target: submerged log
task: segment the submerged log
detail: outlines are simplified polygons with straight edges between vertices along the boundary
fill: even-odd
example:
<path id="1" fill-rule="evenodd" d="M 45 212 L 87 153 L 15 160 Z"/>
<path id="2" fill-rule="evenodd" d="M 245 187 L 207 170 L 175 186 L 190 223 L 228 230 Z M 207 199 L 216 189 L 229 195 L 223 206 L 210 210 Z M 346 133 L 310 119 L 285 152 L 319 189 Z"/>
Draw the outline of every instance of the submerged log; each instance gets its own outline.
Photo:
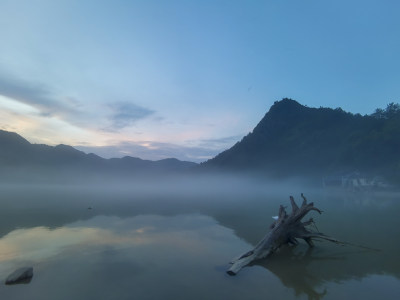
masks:
<path id="1" fill-rule="evenodd" d="M 235 275 L 244 267 L 254 261 L 265 258 L 269 256 L 280 248 L 283 244 L 289 244 L 298 245 L 298 239 L 303 239 L 310 247 L 314 247 L 313 239 L 321 239 L 330 241 L 339 244 L 347 244 L 334 238 L 325 235 L 317 231 L 310 230 L 310 229 L 306 227 L 314 223 L 312 218 L 304 222 L 301 221 L 309 211 L 316 211 L 321 214 L 323 212 L 315 207 L 313 203 L 307 203 L 307 200 L 303 194 L 301 194 L 303 201 L 301 207 L 298 206 L 291 195 L 290 198 L 292 210 L 290 216 L 286 212 L 285 207 L 281 205 L 279 209 L 279 213 L 270 227 L 270 232 L 251 250 L 243 254 L 231 261 L 231 266 L 227 272 L 230 275 Z"/>

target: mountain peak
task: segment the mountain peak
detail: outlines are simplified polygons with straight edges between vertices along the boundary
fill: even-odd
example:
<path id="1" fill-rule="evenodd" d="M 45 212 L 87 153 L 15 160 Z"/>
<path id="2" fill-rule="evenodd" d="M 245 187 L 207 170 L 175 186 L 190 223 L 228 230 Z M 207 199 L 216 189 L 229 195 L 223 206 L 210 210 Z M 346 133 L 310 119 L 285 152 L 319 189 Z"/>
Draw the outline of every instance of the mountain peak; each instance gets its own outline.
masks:
<path id="1" fill-rule="evenodd" d="M 283 99 L 279 101 L 275 101 L 273 105 L 271 106 L 270 111 L 286 109 L 292 109 L 296 108 L 305 107 L 298 102 L 297 101 L 290 98 L 283 98 Z"/>
<path id="2" fill-rule="evenodd" d="M 298 122 L 302 119 L 305 118 L 308 111 L 312 110 L 312 109 L 302 105 L 298 102 L 289 98 L 285 98 L 280 101 L 276 101 L 262 119 L 253 130 L 253 133 L 258 134 L 265 136 L 271 134 L 279 134 L 286 130 L 287 128 L 291 127 L 293 123 Z"/>
<path id="3" fill-rule="evenodd" d="M 252 132 L 231 148 L 221 153 L 204 164 L 214 168 L 230 170 L 260 172 L 274 176 L 305 176 L 310 175 L 319 177 L 334 172 L 349 172 L 357 170 L 375 175 L 391 174 L 400 178 L 400 164 L 395 145 L 400 145 L 400 119 L 381 119 L 345 112 L 341 109 L 323 108 L 312 108 L 302 105 L 294 100 L 286 98 L 274 103 Z"/>
<path id="4" fill-rule="evenodd" d="M 21 136 L 16 133 L 3 130 L 0 130 L 0 139 L 6 143 L 3 144 L 24 145 L 30 145 L 30 143 L 25 139 Z"/>
<path id="5" fill-rule="evenodd" d="M 311 109 L 307 107 L 302 105 L 298 102 L 292 99 L 288 98 L 285 98 L 279 101 L 275 101 L 267 113 L 266 116 L 273 117 L 287 117 L 285 118 L 291 117 L 295 115 L 297 115 Z"/>

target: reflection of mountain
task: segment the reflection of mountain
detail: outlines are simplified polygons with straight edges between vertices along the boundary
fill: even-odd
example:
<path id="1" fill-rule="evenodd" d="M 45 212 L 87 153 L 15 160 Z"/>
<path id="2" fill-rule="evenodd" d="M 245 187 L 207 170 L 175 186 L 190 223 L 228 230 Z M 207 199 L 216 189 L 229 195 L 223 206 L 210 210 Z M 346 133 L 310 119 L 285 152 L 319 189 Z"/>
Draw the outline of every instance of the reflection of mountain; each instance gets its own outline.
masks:
<path id="1" fill-rule="evenodd" d="M 167 172 L 174 172 L 186 170 L 195 166 L 196 163 L 180 161 L 173 158 L 156 161 L 143 160 L 138 158 L 130 157 L 107 159 L 102 158 L 94 154 L 86 154 L 70 146 L 64 145 L 59 145 L 54 147 L 40 144 L 32 144 L 17 134 L 15 133 L 0 130 L 0 180 L 5 181 L 24 179 L 32 181 L 37 181 L 42 178 L 46 181 L 52 181 L 56 177 L 61 177 L 66 180 L 73 180 L 77 181 L 109 175 L 129 176 L 136 175 L 142 176 L 146 174 L 161 174 Z"/>

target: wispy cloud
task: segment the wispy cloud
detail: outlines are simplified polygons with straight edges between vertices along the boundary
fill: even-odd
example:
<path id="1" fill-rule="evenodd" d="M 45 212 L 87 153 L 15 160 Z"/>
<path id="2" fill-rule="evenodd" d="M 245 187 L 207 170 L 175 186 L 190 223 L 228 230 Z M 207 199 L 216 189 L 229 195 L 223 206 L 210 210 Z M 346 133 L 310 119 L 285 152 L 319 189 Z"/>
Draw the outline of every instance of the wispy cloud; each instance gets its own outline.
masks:
<path id="1" fill-rule="evenodd" d="M 131 126 L 140 120 L 148 117 L 154 114 L 155 111 L 135 104 L 130 102 L 118 102 L 116 103 L 109 104 L 109 108 L 112 110 L 110 118 L 111 124 L 111 130 L 116 130 Z"/>
<path id="2" fill-rule="evenodd" d="M 59 99 L 51 88 L 42 84 L 14 77 L 9 74 L 0 73 L 0 95 L 4 96 L 10 99 L 29 105 L 38 109 L 40 115 L 44 117 L 51 117 L 56 116 L 61 117 L 74 116 L 79 112 L 74 107 L 73 103 L 69 100 L 63 100 Z"/>
<path id="3" fill-rule="evenodd" d="M 81 103 L 75 99 L 70 98 L 58 95 L 53 88 L 37 82 L 23 79 L 16 77 L 11 74 L 0 72 L 0 95 L 17 102 L 26 104 L 37 109 L 36 113 L 39 117 L 50 118 L 55 117 L 71 124 L 79 124 L 82 113 L 79 109 Z"/>
<path id="4" fill-rule="evenodd" d="M 37 111 L 29 113 L 45 118 L 56 118 L 77 127 L 97 130 L 102 129 L 110 132 L 114 132 L 133 125 L 138 121 L 154 114 L 153 110 L 140 106 L 128 101 L 106 104 L 106 111 L 100 108 L 101 104 L 98 104 L 96 109 L 96 102 L 90 101 L 87 105 L 77 99 L 57 93 L 54 88 L 43 84 L 15 77 L 11 74 L 0 72 L 0 95 L 17 102 L 25 104 L 35 108 Z"/>
<path id="5" fill-rule="evenodd" d="M 226 150 L 226 149 L 231 147 L 232 146 L 237 142 L 241 140 L 243 136 L 241 135 L 237 135 L 233 136 L 225 137 L 213 139 L 204 139 L 200 140 L 197 142 L 199 146 L 204 148 L 215 149 Z"/>

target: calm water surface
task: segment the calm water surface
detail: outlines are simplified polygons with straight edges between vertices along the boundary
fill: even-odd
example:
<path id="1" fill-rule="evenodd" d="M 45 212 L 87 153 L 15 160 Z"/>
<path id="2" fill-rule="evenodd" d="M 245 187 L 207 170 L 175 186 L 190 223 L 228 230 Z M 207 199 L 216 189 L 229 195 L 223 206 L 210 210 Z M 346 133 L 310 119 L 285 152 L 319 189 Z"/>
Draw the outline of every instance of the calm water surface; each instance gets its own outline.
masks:
<path id="1" fill-rule="evenodd" d="M 396 195 L 380 195 L 369 193 L 336 193 L 295 189 L 270 190 L 266 188 L 238 188 L 230 193 L 226 187 L 215 191 L 205 189 L 180 191 L 148 189 L 139 191 L 133 187 L 69 187 L 1 186 L 0 194 L 0 299 L 156 299 L 393 299 L 397 299 L 400 292 L 400 198 Z M 249 249 L 264 236 L 280 204 L 289 205 L 288 196 L 292 194 L 299 199 L 300 192 L 304 192 L 324 214 L 311 213 L 320 231 L 339 239 L 381 250 L 373 251 L 347 246 L 340 246 L 326 242 L 317 243 L 312 250 L 302 243 L 296 247 L 285 247 L 266 260 L 245 268 L 234 278 L 225 273 L 229 260 Z M 30 284 L 5 286 L 4 279 L 15 269 L 24 266 L 34 266 L 34 276 Z"/>

